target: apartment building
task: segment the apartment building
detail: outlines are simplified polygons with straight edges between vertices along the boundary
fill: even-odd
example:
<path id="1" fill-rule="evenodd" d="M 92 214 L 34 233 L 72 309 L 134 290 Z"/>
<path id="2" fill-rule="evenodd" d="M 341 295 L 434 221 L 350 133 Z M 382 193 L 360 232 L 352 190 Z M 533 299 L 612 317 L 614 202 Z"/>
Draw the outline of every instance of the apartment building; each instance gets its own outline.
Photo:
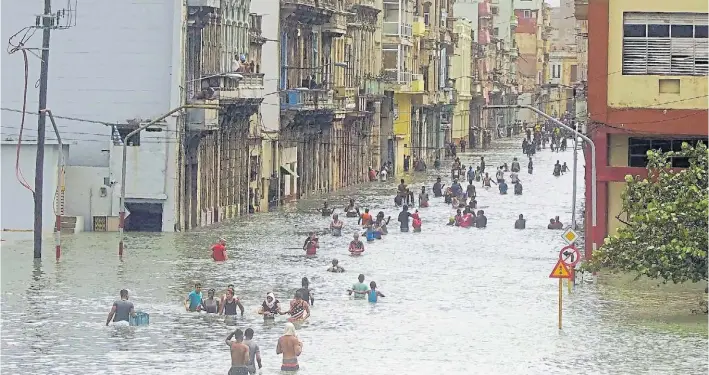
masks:
<path id="1" fill-rule="evenodd" d="M 576 0 L 575 16 L 579 20 L 588 22 L 588 44 L 593 53 L 588 53 L 588 135 L 595 142 L 597 173 L 594 182 L 591 172 L 591 153 L 586 148 L 586 256 L 603 243 L 605 237 L 616 232 L 621 223 L 621 196 L 626 175 L 646 175 L 646 152 L 651 149 L 678 150 L 683 142 L 693 143 L 707 138 L 707 110 L 708 40 L 707 3 L 700 1 L 670 2 L 655 0 Z M 598 222 L 594 227 L 591 219 L 592 185 L 597 184 L 597 198 Z M 672 160 L 672 167 L 682 168 L 687 160 L 677 158 Z"/>

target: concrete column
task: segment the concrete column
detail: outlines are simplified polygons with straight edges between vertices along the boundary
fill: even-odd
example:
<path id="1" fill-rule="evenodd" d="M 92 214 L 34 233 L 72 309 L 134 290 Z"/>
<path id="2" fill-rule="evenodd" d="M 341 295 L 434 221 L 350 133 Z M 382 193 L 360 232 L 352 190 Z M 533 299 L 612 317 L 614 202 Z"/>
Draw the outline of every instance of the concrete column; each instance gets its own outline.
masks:
<path id="1" fill-rule="evenodd" d="M 371 133 L 370 146 L 372 151 L 371 155 L 372 161 L 372 167 L 377 170 L 380 170 L 382 165 L 381 160 L 382 160 L 381 135 L 381 102 L 377 101 L 378 102 L 374 102 L 374 114 L 372 120 L 372 128 Z"/>

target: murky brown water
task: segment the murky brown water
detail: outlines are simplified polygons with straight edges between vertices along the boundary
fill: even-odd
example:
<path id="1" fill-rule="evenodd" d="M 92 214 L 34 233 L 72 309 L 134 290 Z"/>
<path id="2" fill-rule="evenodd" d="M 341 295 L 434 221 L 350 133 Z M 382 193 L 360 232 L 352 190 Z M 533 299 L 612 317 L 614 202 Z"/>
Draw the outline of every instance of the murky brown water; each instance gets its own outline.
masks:
<path id="1" fill-rule="evenodd" d="M 478 203 L 490 219 L 485 230 L 446 227 L 451 210 L 438 199 L 421 211 L 424 222 L 423 233 L 399 233 L 393 221 L 390 236 L 367 247 L 364 257 L 347 257 L 347 243 L 355 225 L 349 218 L 342 238 L 322 236 L 319 257 L 305 260 L 301 251 L 286 249 L 301 246 L 306 231 L 327 228 L 328 219 L 306 211 L 319 205 L 321 200 L 305 201 L 285 212 L 256 215 L 222 226 L 189 233 L 165 234 L 129 234 L 123 262 L 117 258 L 117 234 L 85 233 L 65 238 L 63 260 L 55 264 L 50 240 L 42 263 L 33 263 L 31 241 L 11 240 L 2 244 L 2 374 L 164 374 L 228 373 L 230 355 L 222 340 L 233 328 L 184 311 L 181 305 L 194 279 L 219 290 L 234 282 L 248 312 L 237 326 L 253 328 L 264 359 L 264 374 L 279 373 L 280 359 L 275 352 L 275 342 L 282 332 L 282 320 L 274 325 L 264 324 L 256 312 L 266 292 L 273 290 L 282 301 L 288 300 L 304 275 L 310 278 L 316 299 L 311 320 L 298 332 L 304 343 L 300 375 L 358 374 L 707 374 L 707 335 L 640 325 L 626 310 L 627 303 L 613 287 L 593 284 L 579 286 L 572 295 L 565 295 L 564 331 L 557 331 L 557 283 L 548 277 L 562 243 L 558 232 L 545 230 L 549 217 L 559 215 L 570 220 L 571 175 L 551 178 L 551 165 L 558 159 L 571 165 L 571 152 L 552 154 L 547 150 L 535 155 L 535 175 L 521 174 L 525 196 L 504 195 L 478 188 Z M 151 325 L 123 331 L 103 326 L 109 309 L 121 288 L 129 288 L 136 307 L 151 314 Z M 392 198 L 396 183 L 364 185 L 350 191 L 362 206 L 396 216 Z M 345 292 L 362 272 L 368 281 L 375 280 L 386 297 L 376 305 L 350 299 Z M 485 154 L 489 167 L 521 156 L 516 138 Z M 207 249 L 219 235 L 228 238 L 230 262 L 214 264 Z M 341 275 L 324 272 L 333 256 L 349 271 Z M 413 186 L 431 185 L 437 173 L 410 179 Z M 512 224 L 520 212 L 528 218 L 527 230 L 515 231 Z M 344 206 L 348 192 L 341 192 L 329 199 Z M 463 157 L 465 165 L 479 158 L 469 153 Z M 449 172 L 440 171 L 446 181 Z"/>

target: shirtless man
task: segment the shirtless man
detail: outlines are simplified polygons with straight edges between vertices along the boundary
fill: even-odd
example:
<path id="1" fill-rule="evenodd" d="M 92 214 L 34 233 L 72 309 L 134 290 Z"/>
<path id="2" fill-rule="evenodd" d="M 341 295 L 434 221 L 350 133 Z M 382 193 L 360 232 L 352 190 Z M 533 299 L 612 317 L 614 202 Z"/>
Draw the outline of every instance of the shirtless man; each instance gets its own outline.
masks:
<path id="1" fill-rule="evenodd" d="M 279 338 L 276 349 L 276 354 L 281 354 L 283 355 L 281 371 L 297 371 L 299 368 L 297 357 L 301 354 L 303 343 L 296 337 L 295 326 L 291 323 L 286 323 L 284 335 Z"/>
<path id="2" fill-rule="evenodd" d="M 225 343 L 230 347 L 231 357 L 231 367 L 227 375 L 249 375 L 248 366 L 250 358 L 249 351 L 249 347 L 243 343 L 244 335 L 242 329 L 238 329 L 227 336 Z M 233 337 L 236 341 L 230 341 Z"/>

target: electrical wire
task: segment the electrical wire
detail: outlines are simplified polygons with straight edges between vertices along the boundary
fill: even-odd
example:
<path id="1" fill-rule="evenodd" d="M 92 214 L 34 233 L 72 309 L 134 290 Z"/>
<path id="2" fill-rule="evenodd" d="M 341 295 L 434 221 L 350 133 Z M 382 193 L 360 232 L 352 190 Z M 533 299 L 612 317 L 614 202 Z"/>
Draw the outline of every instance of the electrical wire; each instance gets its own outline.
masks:
<path id="1" fill-rule="evenodd" d="M 37 30 L 32 28 L 26 28 L 19 31 L 8 39 L 8 45 L 13 47 L 8 49 L 8 53 L 12 54 L 20 50 L 23 54 L 24 66 L 23 101 L 21 120 L 18 138 L 18 142 L 16 148 L 16 154 L 15 173 L 17 181 L 28 190 L 35 194 L 34 190 L 26 180 L 20 167 L 20 154 L 26 114 L 28 87 L 29 73 L 29 63 L 26 48 L 25 50 L 24 45 L 35 32 L 30 33 L 31 30 Z M 16 45 L 12 43 L 13 38 L 23 31 L 24 29 L 25 33 L 18 44 Z"/>

